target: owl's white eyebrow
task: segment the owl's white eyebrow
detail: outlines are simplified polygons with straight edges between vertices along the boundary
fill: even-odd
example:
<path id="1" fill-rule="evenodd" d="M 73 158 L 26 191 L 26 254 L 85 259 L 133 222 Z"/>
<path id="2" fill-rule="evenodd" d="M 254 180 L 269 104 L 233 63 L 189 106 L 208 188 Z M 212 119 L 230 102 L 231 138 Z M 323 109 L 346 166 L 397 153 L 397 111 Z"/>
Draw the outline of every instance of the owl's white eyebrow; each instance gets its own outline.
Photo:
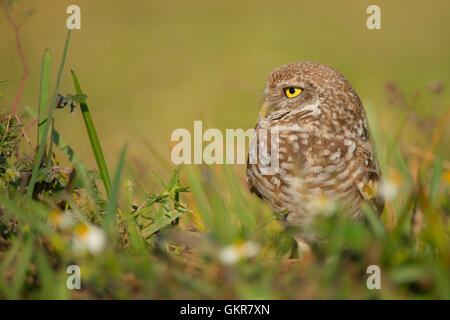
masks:
<path id="1" fill-rule="evenodd" d="M 294 81 L 296 82 L 290 81 L 281 81 L 277 83 L 277 87 L 287 88 L 291 87 L 304 89 L 305 83 L 301 82 Z"/>

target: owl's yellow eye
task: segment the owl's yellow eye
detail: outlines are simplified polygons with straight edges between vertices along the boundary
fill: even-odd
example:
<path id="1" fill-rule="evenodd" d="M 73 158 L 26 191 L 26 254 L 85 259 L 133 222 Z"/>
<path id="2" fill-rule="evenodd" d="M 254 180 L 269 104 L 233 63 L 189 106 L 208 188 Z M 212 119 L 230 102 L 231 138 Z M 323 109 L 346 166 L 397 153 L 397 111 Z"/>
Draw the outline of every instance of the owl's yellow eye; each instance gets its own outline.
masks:
<path id="1" fill-rule="evenodd" d="M 303 90 L 299 88 L 289 87 L 287 88 L 285 88 L 284 91 L 287 98 L 293 98 L 299 95 L 302 91 Z"/>

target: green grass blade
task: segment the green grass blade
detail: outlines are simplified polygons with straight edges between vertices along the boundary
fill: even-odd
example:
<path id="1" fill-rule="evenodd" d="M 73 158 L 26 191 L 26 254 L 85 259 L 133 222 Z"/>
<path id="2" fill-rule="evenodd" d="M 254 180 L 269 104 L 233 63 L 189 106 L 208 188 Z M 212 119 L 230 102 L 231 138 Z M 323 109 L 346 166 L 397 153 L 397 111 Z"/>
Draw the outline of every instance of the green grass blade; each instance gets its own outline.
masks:
<path id="1" fill-rule="evenodd" d="M 88 171 L 86 167 L 83 162 L 79 159 L 74 151 L 55 129 L 53 129 L 52 136 L 52 141 L 68 158 L 74 165 L 76 170 L 76 174 L 79 176 L 90 199 L 96 204 L 96 199 L 94 194 L 95 194 L 91 187 L 88 176 Z"/>
<path id="2" fill-rule="evenodd" d="M 51 166 L 52 157 L 53 153 L 53 142 L 54 144 L 53 133 L 55 132 L 54 127 L 54 117 L 51 121 L 51 137 L 50 144 L 48 148 L 46 166 L 49 167 Z"/>
<path id="3" fill-rule="evenodd" d="M 111 186 L 110 178 L 104 157 L 94 124 L 86 102 L 85 100 L 80 100 L 80 106 L 86 127 L 95 158 L 99 169 L 100 175 L 102 179 L 107 193 L 110 194 L 110 184 Z M 71 71 L 75 88 L 78 95 L 82 95 L 83 93 L 80 86 L 76 75 L 74 71 Z"/>
<path id="4" fill-rule="evenodd" d="M 226 181 L 228 190 L 230 190 L 231 199 L 233 199 L 230 204 L 232 211 L 238 216 L 241 221 L 243 228 L 247 229 L 247 230 L 255 228 L 257 225 L 256 217 L 257 219 L 257 212 L 249 204 L 246 198 L 247 194 L 239 180 L 237 175 L 234 171 L 233 166 L 229 165 L 222 165 L 222 171 Z"/>
<path id="5" fill-rule="evenodd" d="M 82 161 L 78 157 L 75 152 L 61 136 L 57 130 L 52 126 L 52 138 L 51 143 L 55 145 L 67 156 L 68 160 L 74 164 L 76 172 L 79 176 L 90 199 L 95 203 L 95 198 L 94 193 L 90 185 L 88 177 L 88 170 Z M 38 118 L 35 110 L 28 106 L 25 106 L 25 109 L 30 116 L 34 119 Z"/>
<path id="6" fill-rule="evenodd" d="M 194 168 L 189 168 L 186 172 L 188 180 L 190 186 L 196 203 L 198 207 L 198 212 L 206 228 L 210 227 L 212 223 L 213 217 L 209 203 L 207 198 L 202 187 L 202 183 L 200 175 L 198 171 Z"/>
<path id="7" fill-rule="evenodd" d="M 50 261 L 47 257 L 45 250 L 40 247 L 36 254 L 36 264 L 39 280 L 41 285 L 40 292 L 40 296 L 45 299 L 51 299 L 49 300 L 60 299 L 67 299 L 68 291 L 65 286 L 65 281 L 59 278 L 57 272 L 53 269 Z"/>
<path id="8" fill-rule="evenodd" d="M 114 177 L 113 183 L 111 187 L 111 192 L 108 193 L 109 197 L 108 204 L 107 202 L 106 210 L 103 223 L 104 229 L 108 235 L 111 233 L 113 221 L 117 211 L 117 200 L 119 192 L 121 179 L 122 174 L 125 161 L 126 147 L 124 147 L 121 152 L 119 161 Z"/>
<path id="9" fill-rule="evenodd" d="M 64 49 L 61 64 L 59 70 L 55 87 L 51 103 L 47 117 L 47 119 L 52 119 L 56 103 L 57 94 L 59 89 L 61 78 L 64 67 L 70 39 L 71 31 L 69 28 L 67 36 Z M 34 188 L 37 178 L 39 169 L 42 159 L 44 153 L 45 145 L 43 142 L 39 146 L 37 155 L 33 166 L 32 175 L 28 186 L 27 195 L 27 199 L 31 199 L 33 195 Z M 46 121 L 44 125 L 43 136 L 47 138 L 50 128 L 50 121 Z"/>
<path id="10" fill-rule="evenodd" d="M 386 236 L 387 232 L 384 225 L 383 224 L 380 217 L 377 214 L 372 208 L 371 206 L 365 205 L 363 211 L 367 220 L 368 224 L 371 228 L 374 233 L 374 234 L 378 239 L 382 239 Z"/>
<path id="11" fill-rule="evenodd" d="M 435 207 L 437 206 L 437 201 L 439 192 L 439 188 L 441 179 L 443 172 L 443 168 L 442 159 L 438 158 L 435 162 L 433 167 L 432 170 L 432 175 L 430 187 L 430 198 L 432 206 Z"/>
<path id="12" fill-rule="evenodd" d="M 11 284 L 7 280 L 6 273 L 7 275 L 7 270 L 10 266 L 17 254 L 20 250 L 22 243 L 21 241 L 14 241 L 9 249 L 3 255 L 2 253 L 2 258 L 0 262 L 0 294 L 8 299 L 13 299 L 13 294 Z"/>
<path id="13" fill-rule="evenodd" d="M 31 258 L 33 253 L 32 251 L 33 247 L 33 238 L 30 233 L 25 240 L 23 249 L 21 253 L 18 257 L 17 265 L 15 267 L 14 279 L 13 288 L 13 295 L 15 298 L 19 298 L 20 291 L 25 283 L 26 279 L 26 273 L 30 265 Z"/>
<path id="14" fill-rule="evenodd" d="M 38 117 L 40 119 L 38 125 L 38 139 L 37 144 L 39 145 L 45 143 L 44 132 L 45 125 L 47 121 L 47 114 L 44 114 L 48 111 L 50 95 L 50 79 L 51 63 L 51 59 L 50 50 L 46 49 L 43 56 L 41 73 L 40 90 L 39 102 Z"/>

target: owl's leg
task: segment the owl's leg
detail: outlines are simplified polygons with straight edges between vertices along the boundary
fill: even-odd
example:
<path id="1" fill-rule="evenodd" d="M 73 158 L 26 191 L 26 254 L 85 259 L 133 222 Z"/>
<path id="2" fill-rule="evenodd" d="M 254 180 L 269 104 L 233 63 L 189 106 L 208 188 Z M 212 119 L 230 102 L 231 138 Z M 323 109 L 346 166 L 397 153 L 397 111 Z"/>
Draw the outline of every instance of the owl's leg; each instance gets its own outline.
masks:
<path id="1" fill-rule="evenodd" d="M 301 237 L 297 235 L 292 236 L 295 240 L 297 244 L 296 252 L 292 252 L 292 253 L 291 257 L 302 258 L 310 254 L 311 252 L 311 246 Z"/>

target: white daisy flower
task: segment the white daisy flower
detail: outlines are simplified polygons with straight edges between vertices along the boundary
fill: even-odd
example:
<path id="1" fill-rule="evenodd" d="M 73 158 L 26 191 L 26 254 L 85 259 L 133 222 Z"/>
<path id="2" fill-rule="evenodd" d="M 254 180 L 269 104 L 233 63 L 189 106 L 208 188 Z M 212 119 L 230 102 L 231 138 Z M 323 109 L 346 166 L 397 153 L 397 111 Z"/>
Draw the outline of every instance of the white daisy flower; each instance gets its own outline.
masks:
<path id="1" fill-rule="evenodd" d="M 224 247 L 219 253 L 219 258 L 222 263 L 226 265 L 232 265 L 234 264 L 243 258 L 250 258 L 256 256 L 259 251 L 259 246 L 256 242 L 248 241 L 246 242 L 240 242 Z"/>
<path id="2" fill-rule="evenodd" d="M 91 224 L 82 224 L 77 226 L 75 230 L 75 235 L 73 241 L 73 247 L 75 251 L 84 252 L 88 251 L 93 254 L 97 254 L 101 252 L 105 246 L 106 241 L 105 236 L 103 230 Z"/>
<path id="3" fill-rule="evenodd" d="M 49 215 L 49 220 L 53 225 L 58 227 L 62 229 L 69 229 L 74 224 L 74 220 L 70 214 L 70 211 L 65 211 L 53 210 Z"/>

